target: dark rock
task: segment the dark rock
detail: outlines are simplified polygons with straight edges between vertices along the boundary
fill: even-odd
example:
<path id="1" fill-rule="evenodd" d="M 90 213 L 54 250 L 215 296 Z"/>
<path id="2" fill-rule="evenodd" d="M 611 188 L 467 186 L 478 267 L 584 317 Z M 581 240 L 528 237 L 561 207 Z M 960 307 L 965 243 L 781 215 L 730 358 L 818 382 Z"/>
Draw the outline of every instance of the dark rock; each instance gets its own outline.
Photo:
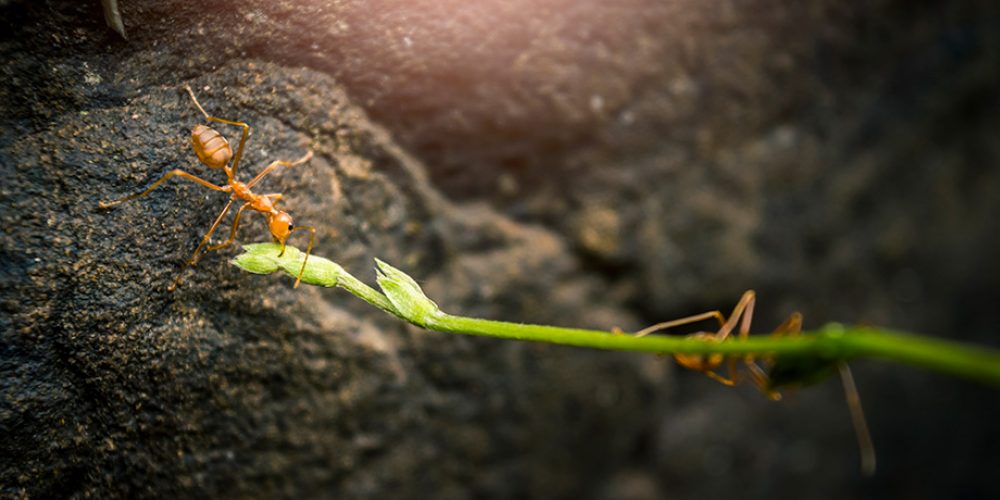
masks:
<path id="1" fill-rule="evenodd" d="M 0 260 L 0 495 L 38 497 L 662 497 L 991 497 L 1000 496 L 987 471 L 998 468 L 995 391 L 896 366 L 861 364 L 858 377 L 884 468 L 871 482 L 859 478 L 848 415 L 833 381 L 777 404 L 686 374 L 674 392 L 666 359 L 434 334 L 409 328 L 341 292 L 291 287 L 289 278 L 244 275 L 226 262 L 235 249 L 209 254 L 173 294 L 164 291 L 223 205 L 223 196 L 178 180 L 142 199 L 102 212 L 96 202 L 132 193 L 174 167 L 221 181 L 195 161 L 187 134 L 202 119 L 180 88 L 191 83 L 210 112 L 255 126 L 242 168 L 244 178 L 271 160 L 317 152 L 309 164 L 276 173 L 261 186 L 280 193 L 297 223 L 318 227 L 317 251 L 371 282 L 373 255 L 409 271 L 447 311 L 522 321 L 624 329 L 731 303 L 747 288 L 759 289 L 758 330 L 765 331 L 793 309 L 804 311 L 809 327 L 831 320 L 874 323 L 996 344 L 1000 199 L 998 9 L 985 2 L 655 2 L 445 2 L 121 2 L 129 41 L 107 30 L 96 2 L 2 2 L 0 50 Z M 250 213 L 238 241 L 266 241 L 263 221 Z"/>

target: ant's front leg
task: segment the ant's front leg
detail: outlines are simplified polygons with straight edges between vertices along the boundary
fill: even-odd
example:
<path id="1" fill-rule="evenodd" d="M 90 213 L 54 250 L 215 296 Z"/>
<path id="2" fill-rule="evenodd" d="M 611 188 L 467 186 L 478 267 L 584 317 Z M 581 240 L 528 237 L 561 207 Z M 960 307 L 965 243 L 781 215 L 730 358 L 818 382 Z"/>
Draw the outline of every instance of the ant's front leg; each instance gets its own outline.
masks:
<path id="1" fill-rule="evenodd" d="M 204 236 L 201 242 L 195 250 L 192 255 L 185 263 L 174 282 L 167 288 L 170 292 L 174 291 L 181 280 L 184 271 L 189 267 L 197 264 L 201 250 L 209 241 L 211 236 L 219 225 L 224 217 L 228 212 L 236 200 L 235 196 L 233 196 L 217 217 L 208 231 Z"/>
<path id="2" fill-rule="evenodd" d="M 235 240 L 235 236 L 237 232 L 243 211 L 251 205 L 250 203 L 244 203 L 238 210 L 234 217 L 234 220 L 232 225 L 230 234 L 227 240 L 221 244 L 208 246 L 205 251 L 205 253 L 225 248 L 233 244 Z"/>
<path id="3" fill-rule="evenodd" d="M 303 263 L 299 273 L 298 274 L 293 288 L 297 288 L 302 278 L 314 241 L 316 234 L 316 228 L 309 226 L 297 226 L 291 231 L 306 230 L 310 232 L 310 237 Z M 282 242 L 282 248 L 284 248 L 284 242 Z"/>

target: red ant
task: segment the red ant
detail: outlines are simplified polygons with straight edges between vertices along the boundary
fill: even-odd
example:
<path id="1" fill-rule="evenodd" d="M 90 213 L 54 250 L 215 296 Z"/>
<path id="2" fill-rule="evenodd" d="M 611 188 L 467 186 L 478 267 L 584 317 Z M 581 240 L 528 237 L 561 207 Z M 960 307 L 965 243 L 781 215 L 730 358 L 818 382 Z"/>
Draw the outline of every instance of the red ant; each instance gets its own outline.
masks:
<path id="1" fill-rule="evenodd" d="M 781 400 L 781 395 L 775 388 L 800 385 L 818 380 L 828 375 L 835 369 L 839 370 L 861 453 L 862 471 L 867 475 L 873 474 L 875 469 L 875 452 L 863 413 L 860 399 L 849 368 L 842 360 L 833 359 L 829 360 L 808 358 L 784 357 L 776 359 L 764 358 L 766 370 L 757 364 L 753 355 L 728 357 L 728 376 L 723 376 L 716 371 L 727 358 L 722 354 L 711 354 L 675 354 L 674 358 L 681 366 L 701 373 L 727 386 L 734 386 L 739 380 L 737 361 L 742 359 L 749 373 L 751 382 L 771 400 Z M 746 339 L 749 335 L 755 301 L 755 291 L 749 290 L 744 293 L 728 319 L 718 310 L 711 311 L 649 326 L 635 333 L 638 337 L 675 327 L 715 318 L 721 327 L 715 332 L 701 331 L 693 333 L 687 337 L 720 343 L 727 340 L 739 322 L 738 339 Z M 773 332 L 774 336 L 794 336 L 800 333 L 802 325 L 802 314 L 795 312 Z"/>
<path id="2" fill-rule="evenodd" d="M 172 177 L 181 177 L 213 190 L 232 194 L 228 202 L 213 223 L 192 255 L 186 262 L 174 282 L 168 287 L 168 291 L 174 291 L 187 267 L 196 265 L 203 254 L 202 250 L 209 242 L 211 236 L 237 200 L 245 202 L 237 210 L 228 239 L 221 244 L 207 246 L 205 253 L 233 245 L 242 213 L 247 208 L 266 214 L 269 231 L 274 239 L 281 244 L 280 256 L 284 254 L 286 240 L 292 232 L 303 230 L 310 231 L 310 238 L 303 263 L 294 285 L 299 286 L 317 231 L 311 226 L 294 226 L 292 217 L 286 212 L 274 207 L 283 197 L 279 192 L 259 195 L 252 192 L 251 188 L 280 166 L 291 167 L 307 162 L 314 155 L 311 150 L 297 161 L 275 160 L 246 184 L 236 179 L 237 171 L 251 127 L 246 123 L 227 120 L 209 115 L 200 104 L 189 85 L 184 86 L 197 108 L 208 121 L 242 127 L 242 136 L 235 155 L 228 141 L 220 133 L 205 125 L 199 124 L 192 129 L 192 146 L 201 163 L 213 169 L 223 169 L 227 177 L 226 185 L 219 186 L 180 169 L 175 169 L 167 173 L 145 190 L 111 202 L 100 202 L 99 207 L 104 209 L 145 196 Z"/>

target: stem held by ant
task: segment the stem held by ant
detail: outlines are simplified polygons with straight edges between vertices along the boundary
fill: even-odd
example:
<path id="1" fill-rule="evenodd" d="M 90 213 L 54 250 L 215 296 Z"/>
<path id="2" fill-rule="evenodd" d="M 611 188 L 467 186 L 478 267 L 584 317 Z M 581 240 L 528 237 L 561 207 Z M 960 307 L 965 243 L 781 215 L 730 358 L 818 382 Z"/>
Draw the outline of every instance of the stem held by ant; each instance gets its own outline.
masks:
<path id="1" fill-rule="evenodd" d="M 768 398 L 779 399 L 778 387 L 812 383 L 839 370 L 858 440 L 863 474 L 872 474 L 875 469 L 875 454 L 854 381 L 846 364 L 849 360 L 864 357 L 878 358 L 931 369 L 1000 386 L 1000 351 L 906 333 L 868 327 L 847 328 L 835 323 L 814 332 L 801 332 L 802 316 L 795 312 L 769 336 L 749 336 L 749 313 L 754 301 L 753 292 L 746 292 L 728 319 L 714 311 L 654 325 L 633 335 L 626 335 L 620 330 L 602 331 L 507 322 L 447 314 L 425 295 L 415 280 L 396 268 L 377 260 L 378 282 L 381 293 L 357 279 L 334 262 L 315 255 L 305 264 L 302 252 L 290 246 L 263 243 L 244 246 L 244 252 L 231 262 L 245 271 L 260 274 L 269 274 L 280 270 L 308 284 L 342 288 L 374 306 L 413 324 L 434 331 L 600 349 L 667 354 L 698 360 L 694 367 L 713 370 L 718 364 L 711 359 L 743 360 L 750 371 L 751 380 Z M 655 331 L 708 319 L 718 320 L 721 330 L 685 336 L 649 335 Z M 730 369 L 730 378 L 719 376 L 734 383 L 739 380 L 735 370 Z M 735 324 L 741 325 L 736 339 L 729 336 Z M 720 331 L 728 336 L 720 340 Z"/>

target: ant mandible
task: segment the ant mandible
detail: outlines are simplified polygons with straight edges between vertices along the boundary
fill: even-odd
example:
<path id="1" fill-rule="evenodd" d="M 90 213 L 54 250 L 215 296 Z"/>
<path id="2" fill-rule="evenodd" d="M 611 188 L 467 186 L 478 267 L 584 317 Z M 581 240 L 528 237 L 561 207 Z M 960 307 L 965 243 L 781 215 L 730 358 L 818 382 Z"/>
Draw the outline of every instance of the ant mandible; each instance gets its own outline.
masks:
<path id="1" fill-rule="evenodd" d="M 284 254 L 286 241 L 292 232 L 299 231 L 309 231 L 310 237 L 302 266 L 293 287 L 299 286 L 316 234 L 315 228 L 308 226 L 294 226 L 292 217 L 285 211 L 276 209 L 276 205 L 282 198 L 282 193 L 255 194 L 250 189 L 278 167 L 293 167 L 306 162 L 314 155 L 310 149 L 304 156 L 295 161 L 275 160 L 247 183 L 239 182 L 236 177 L 245 144 L 250 134 L 250 126 L 242 122 L 227 120 L 209 115 L 200 104 L 189 85 L 184 86 L 196 107 L 208 121 L 242 127 L 242 136 L 235 155 L 228 141 L 220 133 L 205 125 L 199 124 L 192 129 L 192 146 L 201 163 L 213 169 L 223 169 L 227 177 L 226 185 L 220 186 L 179 169 L 168 172 L 142 192 L 136 193 L 115 201 L 99 202 L 99 207 L 104 209 L 145 196 L 172 177 L 181 177 L 213 190 L 232 194 L 228 202 L 167 290 L 174 291 L 187 267 L 196 265 L 205 253 L 233 245 L 242 213 L 248 208 L 263 213 L 267 218 L 268 228 L 273 238 L 282 245 L 279 256 Z M 237 209 L 228 239 L 220 244 L 207 246 L 213 233 L 237 200 L 245 202 Z"/>
<path id="2" fill-rule="evenodd" d="M 875 453 L 853 377 L 845 362 L 837 360 L 777 359 L 764 358 L 764 363 L 770 370 L 770 374 L 757 364 L 754 355 L 738 356 L 726 356 L 717 353 L 708 355 L 698 354 L 675 354 L 674 359 L 683 367 L 703 373 L 710 378 L 728 386 L 734 386 L 740 380 L 736 362 L 741 358 L 747 368 L 752 383 L 771 400 L 781 400 L 781 394 L 775 389 L 780 386 L 800 385 L 823 377 L 835 369 L 839 370 L 861 453 L 862 470 L 867 476 L 875 472 Z M 728 318 L 716 310 L 652 325 L 636 332 L 635 336 L 639 337 L 675 327 L 711 319 L 717 320 L 721 328 L 714 332 L 700 331 L 688 335 L 688 337 L 713 342 L 724 342 L 730 337 L 739 323 L 737 337 L 742 340 L 748 337 L 756 298 L 753 290 L 747 290 L 743 295 Z M 795 312 L 772 332 L 773 336 L 796 336 L 801 332 L 802 314 Z M 728 358 L 728 377 L 716 372 Z"/>

